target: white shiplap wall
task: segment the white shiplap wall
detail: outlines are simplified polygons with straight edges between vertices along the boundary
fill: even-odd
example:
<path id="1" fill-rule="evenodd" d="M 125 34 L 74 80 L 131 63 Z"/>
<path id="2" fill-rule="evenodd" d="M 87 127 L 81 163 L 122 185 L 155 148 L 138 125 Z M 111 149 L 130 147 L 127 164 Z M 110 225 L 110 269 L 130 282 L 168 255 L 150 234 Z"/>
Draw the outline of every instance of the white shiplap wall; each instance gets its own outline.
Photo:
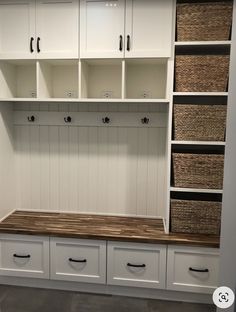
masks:
<path id="1" fill-rule="evenodd" d="M 15 130 L 15 137 L 17 186 L 16 207 L 20 209 L 35 209 L 116 214 L 158 216 L 165 216 L 166 190 L 166 128 L 91 127 L 47 126 L 25 126 L 16 125 Z M 15 104 L 16 110 L 83 111 L 154 111 L 167 112 L 164 105 L 125 104 L 52 104 L 29 104 Z"/>

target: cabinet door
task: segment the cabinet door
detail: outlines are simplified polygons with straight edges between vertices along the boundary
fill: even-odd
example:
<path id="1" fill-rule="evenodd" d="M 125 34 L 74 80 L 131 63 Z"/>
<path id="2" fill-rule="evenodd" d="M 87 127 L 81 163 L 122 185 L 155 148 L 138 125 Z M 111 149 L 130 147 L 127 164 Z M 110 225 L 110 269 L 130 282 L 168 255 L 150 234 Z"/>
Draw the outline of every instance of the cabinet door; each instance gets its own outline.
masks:
<path id="1" fill-rule="evenodd" d="M 81 0 L 81 8 L 80 6 L 81 13 L 80 17 L 81 27 L 81 58 L 119 58 L 124 56 L 123 48 L 124 30 L 124 21 L 125 9 L 124 0 L 114 0 L 110 1 L 96 0 Z"/>
<path id="2" fill-rule="evenodd" d="M 173 0 L 127 0 L 126 9 L 126 34 L 125 57 L 170 57 L 171 55 L 172 29 L 173 11 Z"/>
<path id="3" fill-rule="evenodd" d="M 36 1 L 36 27 L 37 41 L 40 51 L 37 50 L 37 58 L 43 59 L 44 58 L 78 58 L 78 48 L 79 26 L 79 4 L 78 0 L 47 0 L 45 1 Z"/>
<path id="4" fill-rule="evenodd" d="M 5 0 L 7 1 L 0 0 L 0 59 L 28 59 L 35 58 L 34 48 L 35 40 L 34 42 L 35 32 L 35 0 L 23 0 L 25 1 L 17 0 Z"/>

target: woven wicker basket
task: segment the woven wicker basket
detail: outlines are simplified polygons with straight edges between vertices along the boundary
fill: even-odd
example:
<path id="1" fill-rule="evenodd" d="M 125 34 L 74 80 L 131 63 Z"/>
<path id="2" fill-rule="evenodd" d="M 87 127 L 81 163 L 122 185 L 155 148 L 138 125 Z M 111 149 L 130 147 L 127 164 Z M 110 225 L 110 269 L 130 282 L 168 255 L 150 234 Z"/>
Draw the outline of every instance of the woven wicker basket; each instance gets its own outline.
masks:
<path id="1" fill-rule="evenodd" d="M 180 153 L 172 153 L 173 161 L 173 181 L 175 187 L 192 188 L 209 189 L 222 189 L 223 185 L 223 175 L 224 159 L 224 155 L 212 154 L 202 154 Z"/>
<path id="2" fill-rule="evenodd" d="M 190 200 L 183 200 L 171 199 L 171 232 L 185 233 L 200 234 L 207 234 L 218 235 L 220 234 L 221 214 L 221 203 L 219 202 L 202 201 Z"/>
<path id="3" fill-rule="evenodd" d="M 221 40 L 229 40 L 230 36 L 230 32 L 232 21 L 232 1 L 225 1 L 223 2 L 216 2 L 194 3 L 183 3 L 177 4 L 177 41 L 203 41 L 210 40 L 208 41 Z"/>
<path id="4" fill-rule="evenodd" d="M 174 104 L 174 140 L 212 141 L 224 141 L 226 124 L 227 105 L 206 105 L 184 104 Z"/>
<path id="5" fill-rule="evenodd" d="M 175 74 L 175 92 L 223 92 L 227 91 L 227 87 L 229 71 L 229 55 L 176 55 Z"/>

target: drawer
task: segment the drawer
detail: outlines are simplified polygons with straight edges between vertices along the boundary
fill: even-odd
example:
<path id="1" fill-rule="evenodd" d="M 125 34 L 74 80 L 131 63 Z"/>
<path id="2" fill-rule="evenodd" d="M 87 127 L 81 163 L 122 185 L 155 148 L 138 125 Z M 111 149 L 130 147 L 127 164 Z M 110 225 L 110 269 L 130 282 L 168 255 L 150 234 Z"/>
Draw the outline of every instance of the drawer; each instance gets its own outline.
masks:
<path id="1" fill-rule="evenodd" d="M 167 288 L 171 290 L 175 290 L 195 292 L 204 293 L 212 293 L 217 286 L 218 282 L 219 264 L 219 253 L 218 249 L 184 247 L 178 246 L 169 246 L 167 258 L 168 258 L 167 265 Z"/>
<path id="2" fill-rule="evenodd" d="M 113 285 L 129 286 L 151 288 L 165 288 L 166 262 L 166 246 L 163 246 L 151 244 L 127 243 L 117 242 L 108 242 L 108 265 L 107 278 L 108 284 Z"/>
<path id="3" fill-rule="evenodd" d="M 28 235 L 22 235 L 0 234 L 0 275 L 15 276 L 23 277 L 42 278 L 49 278 L 49 238 L 45 237 L 32 236 Z"/>
<path id="4" fill-rule="evenodd" d="M 106 283 L 106 242 L 104 241 L 85 240 L 71 239 L 66 239 L 52 238 L 50 241 L 50 243 L 51 274 L 50 275 L 51 279 L 84 282 L 104 284 Z"/>

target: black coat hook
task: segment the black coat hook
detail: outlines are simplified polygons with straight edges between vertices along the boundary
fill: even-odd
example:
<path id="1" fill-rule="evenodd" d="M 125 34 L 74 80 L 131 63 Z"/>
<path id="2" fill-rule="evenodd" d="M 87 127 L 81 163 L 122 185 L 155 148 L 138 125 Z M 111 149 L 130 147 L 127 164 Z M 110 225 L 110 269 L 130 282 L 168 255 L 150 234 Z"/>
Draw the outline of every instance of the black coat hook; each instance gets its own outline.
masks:
<path id="1" fill-rule="evenodd" d="M 33 116 L 28 116 L 27 119 L 29 122 L 34 122 L 35 120 L 35 116 L 31 115 Z"/>
<path id="2" fill-rule="evenodd" d="M 103 119 L 102 117 L 102 122 L 105 124 L 109 124 L 110 122 L 110 118 L 108 117 L 104 117 Z"/>
<path id="3" fill-rule="evenodd" d="M 150 120 L 148 119 L 150 118 L 145 117 L 141 119 L 142 124 L 148 124 Z"/>
<path id="4" fill-rule="evenodd" d="M 68 117 L 64 117 L 64 121 L 67 123 L 71 123 L 72 119 L 70 116 L 66 116 Z"/>

